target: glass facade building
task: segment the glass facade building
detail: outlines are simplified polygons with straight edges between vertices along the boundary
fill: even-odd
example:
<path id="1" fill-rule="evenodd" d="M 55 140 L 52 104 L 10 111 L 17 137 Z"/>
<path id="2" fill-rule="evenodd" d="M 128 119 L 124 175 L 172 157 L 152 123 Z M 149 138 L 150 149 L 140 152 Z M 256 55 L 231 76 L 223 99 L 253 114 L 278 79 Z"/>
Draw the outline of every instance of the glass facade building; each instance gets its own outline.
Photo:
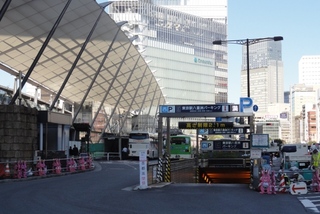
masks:
<path id="1" fill-rule="evenodd" d="M 284 74 L 282 56 L 282 47 L 280 41 L 265 41 L 249 45 L 249 57 L 250 91 L 250 96 L 255 104 L 259 106 L 259 112 L 267 112 L 268 106 L 269 104 L 278 103 L 284 103 Z M 244 44 L 242 54 L 241 84 L 241 96 L 246 97 L 247 95 L 247 55 L 246 46 Z"/>
<path id="2" fill-rule="evenodd" d="M 117 22 L 124 21 L 129 22 L 121 29 L 130 37 L 137 36 L 133 42 L 151 69 L 160 86 L 168 104 L 207 104 L 227 102 L 228 92 L 227 51 L 223 46 L 217 50 L 213 50 L 212 41 L 219 39 L 225 39 L 227 35 L 226 14 L 227 6 L 225 1 L 216 1 L 224 4 L 217 8 L 224 8 L 224 12 L 217 12 L 218 16 L 216 21 L 213 17 L 205 18 L 184 12 L 182 8 L 189 3 L 193 3 L 196 1 L 185 1 L 177 0 L 173 1 L 141 0 L 135 1 L 114 1 L 108 8 L 109 15 Z M 171 8 L 177 7 L 179 11 Z M 210 14 L 214 14 L 213 10 Z"/>

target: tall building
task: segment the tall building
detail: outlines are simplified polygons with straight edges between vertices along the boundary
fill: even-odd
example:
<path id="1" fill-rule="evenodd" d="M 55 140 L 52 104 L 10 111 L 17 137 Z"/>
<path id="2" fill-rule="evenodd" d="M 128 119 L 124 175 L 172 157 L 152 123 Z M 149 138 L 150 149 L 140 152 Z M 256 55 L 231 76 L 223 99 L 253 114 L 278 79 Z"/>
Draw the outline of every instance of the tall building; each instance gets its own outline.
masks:
<path id="1" fill-rule="evenodd" d="M 311 105 L 316 103 L 317 97 L 317 91 L 319 90 L 319 86 L 313 86 L 302 84 L 297 84 L 292 87 L 291 86 L 290 104 L 291 110 L 290 108 L 291 116 L 290 115 L 291 123 L 291 140 L 290 142 L 294 143 L 298 143 L 304 141 L 305 138 L 303 133 L 305 133 L 304 128 L 304 123 L 305 125 L 304 118 L 305 116 L 309 110 L 304 110 L 306 104 L 310 104 Z"/>
<path id="2" fill-rule="evenodd" d="M 284 103 L 290 103 L 290 91 L 285 91 L 284 94 Z"/>
<path id="3" fill-rule="evenodd" d="M 189 104 L 198 103 L 205 104 L 210 103 L 227 102 L 228 92 L 227 51 L 225 47 L 215 51 L 214 52 L 212 42 L 216 39 L 226 38 L 227 34 L 227 0 L 211 1 L 199 1 L 203 3 L 197 3 L 193 0 L 189 1 L 175 0 L 171 1 L 163 0 L 129 0 L 127 1 L 115 1 L 108 7 L 110 16 L 117 22 L 124 21 L 129 23 L 122 28 L 129 37 L 138 36 L 134 43 L 148 64 L 158 82 L 166 98 L 167 104 Z M 217 17 L 212 17 L 213 13 Z"/>
<path id="4" fill-rule="evenodd" d="M 301 132 L 302 134 L 301 138 L 303 142 L 317 141 L 317 132 L 316 113 L 316 108 L 314 103 L 307 103 L 302 106 L 302 110 L 301 114 L 302 118 L 302 128 Z"/>
<path id="5" fill-rule="evenodd" d="M 262 133 L 269 134 L 270 139 L 281 139 L 286 143 L 290 142 L 290 126 L 289 113 L 290 107 L 288 103 L 275 103 L 273 104 L 269 104 L 266 112 L 259 112 L 259 111 L 255 113 L 255 121 L 256 129 L 257 133 Z"/>
<path id="6" fill-rule="evenodd" d="M 302 56 L 300 60 L 299 61 L 299 82 L 300 84 L 313 85 L 320 85 L 320 55 L 314 55 L 312 56 Z"/>
<path id="7" fill-rule="evenodd" d="M 282 57 L 282 53 L 281 42 L 277 41 L 264 41 L 259 43 L 251 44 L 249 47 L 250 91 L 250 96 L 255 104 L 259 106 L 259 112 L 267 112 L 268 104 L 279 103 L 284 103 L 284 77 Z M 243 46 L 242 57 L 241 85 L 241 96 L 247 97 L 247 53 L 246 46 Z"/>
<path id="8" fill-rule="evenodd" d="M 306 139 L 310 141 L 317 141 L 317 143 L 320 139 L 320 110 L 319 106 L 320 102 L 319 95 L 320 89 L 319 91 L 320 85 L 320 55 L 309 55 L 307 56 L 302 56 L 300 60 L 299 61 L 299 84 L 302 84 L 306 86 L 304 87 L 313 87 L 314 90 L 316 94 L 310 103 L 311 104 L 315 104 L 315 117 L 316 125 L 311 124 L 313 125 L 307 126 L 306 122 L 304 123 L 303 130 L 307 130 L 308 131 L 304 133 L 304 139 Z M 307 118 L 314 118 L 312 117 L 314 113 L 312 110 L 310 113 L 304 111 L 303 117 L 305 122 L 307 117 L 305 116 L 311 116 Z M 316 134 L 314 134 L 314 127 L 316 127 Z M 307 102 L 303 104 L 308 104 Z M 308 121 L 308 125 L 309 123 L 311 121 Z"/>
<path id="9" fill-rule="evenodd" d="M 227 0 L 189 0 L 188 1 L 184 0 L 151 0 L 154 4 L 173 9 L 177 11 L 183 12 L 194 15 L 199 16 L 203 18 L 207 18 L 226 24 L 227 22 Z"/>

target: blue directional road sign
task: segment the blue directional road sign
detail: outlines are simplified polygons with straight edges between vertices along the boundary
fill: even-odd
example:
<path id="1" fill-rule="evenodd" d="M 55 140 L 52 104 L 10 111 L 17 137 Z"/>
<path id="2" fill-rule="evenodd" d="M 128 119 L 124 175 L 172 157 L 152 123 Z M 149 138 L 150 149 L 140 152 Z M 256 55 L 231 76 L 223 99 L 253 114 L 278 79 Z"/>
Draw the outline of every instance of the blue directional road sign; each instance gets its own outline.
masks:
<path id="1" fill-rule="evenodd" d="M 256 112 L 258 111 L 258 106 L 257 105 L 253 105 L 253 111 Z"/>

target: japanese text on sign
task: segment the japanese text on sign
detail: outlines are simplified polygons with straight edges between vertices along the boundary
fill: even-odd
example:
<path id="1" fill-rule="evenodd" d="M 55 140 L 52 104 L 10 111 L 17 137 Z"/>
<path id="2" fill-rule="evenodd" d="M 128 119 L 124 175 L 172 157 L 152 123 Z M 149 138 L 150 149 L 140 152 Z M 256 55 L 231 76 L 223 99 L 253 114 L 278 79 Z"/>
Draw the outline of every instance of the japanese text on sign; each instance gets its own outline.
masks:
<path id="1" fill-rule="evenodd" d="M 179 126 L 180 129 L 203 129 L 220 128 L 232 128 L 233 126 L 233 122 L 179 122 L 178 126 Z"/>
<path id="2" fill-rule="evenodd" d="M 222 128 L 204 129 L 199 129 L 198 131 L 199 135 L 217 134 L 245 134 L 249 132 L 250 130 L 250 128 L 248 127 L 236 127 L 232 128 Z"/>
<path id="3" fill-rule="evenodd" d="M 250 149 L 250 145 L 249 141 L 245 141 L 231 140 L 216 140 L 218 141 L 213 141 L 213 149 L 216 150 L 237 150 L 246 149 L 244 150 Z"/>
<path id="4" fill-rule="evenodd" d="M 147 151 L 141 151 L 139 155 L 139 161 L 140 177 L 140 189 L 144 189 L 148 188 L 148 184 L 147 169 Z"/>
<path id="5" fill-rule="evenodd" d="M 159 108 L 159 113 L 162 114 L 188 113 L 204 113 L 223 112 L 239 112 L 239 105 L 237 104 L 230 104 L 232 105 L 225 103 L 227 104 L 214 104 L 210 105 L 206 104 L 202 105 L 195 105 L 191 104 L 187 105 L 160 105 Z"/>
<path id="6" fill-rule="evenodd" d="M 181 106 L 181 112 L 218 112 L 227 111 L 229 110 L 222 107 L 224 106 L 220 105 L 187 105 L 185 106 Z"/>

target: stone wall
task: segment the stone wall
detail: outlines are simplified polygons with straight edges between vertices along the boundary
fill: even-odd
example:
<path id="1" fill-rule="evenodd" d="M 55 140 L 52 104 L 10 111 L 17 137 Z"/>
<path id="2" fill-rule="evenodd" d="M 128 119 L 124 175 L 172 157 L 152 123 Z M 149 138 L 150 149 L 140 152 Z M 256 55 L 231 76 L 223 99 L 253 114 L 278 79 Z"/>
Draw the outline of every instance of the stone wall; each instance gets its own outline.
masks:
<path id="1" fill-rule="evenodd" d="M 37 148 L 37 117 L 38 111 L 34 108 L 29 108 L 24 106 L 12 105 L 0 105 L 0 162 L 13 161 L 22 160 L 29 161 L 33 160 L 34 152 Z"/>

